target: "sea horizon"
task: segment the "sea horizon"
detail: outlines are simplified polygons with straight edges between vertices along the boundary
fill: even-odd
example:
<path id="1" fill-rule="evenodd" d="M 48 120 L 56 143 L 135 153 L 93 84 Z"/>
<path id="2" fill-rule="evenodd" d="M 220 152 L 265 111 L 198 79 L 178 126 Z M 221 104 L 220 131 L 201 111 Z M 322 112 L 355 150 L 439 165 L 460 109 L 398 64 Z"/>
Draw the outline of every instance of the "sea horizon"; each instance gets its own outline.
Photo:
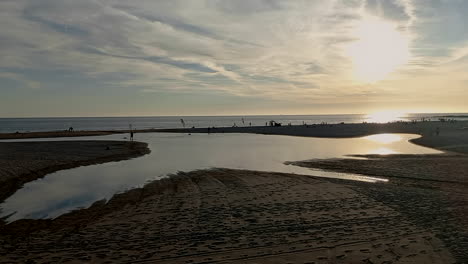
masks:
<path id="1" fill-rule="evenodd" d="M 335 116 L 358 115 L 372 115 L 369 113 L 338 113 L 334 114 L 245 114 L 247 115 L 238 114 L 216 115 L 218 114 L 208 115 L 203 114 L 199 115 L 123 115 L 109 116 L 105 115 L 99 116 L 31 116 L 9 117 L 0 117 L 0 119 L 25 119 L 54 118 L 118 118 L 141 117 L 203 117 L 235 117 L 258 116 Z M 397 112 L 408 115 L 420 114 L 429 115 L 433 114 L 434 115 L 468 115 L 468 112 L 403 112 L 397 111 Z"/>

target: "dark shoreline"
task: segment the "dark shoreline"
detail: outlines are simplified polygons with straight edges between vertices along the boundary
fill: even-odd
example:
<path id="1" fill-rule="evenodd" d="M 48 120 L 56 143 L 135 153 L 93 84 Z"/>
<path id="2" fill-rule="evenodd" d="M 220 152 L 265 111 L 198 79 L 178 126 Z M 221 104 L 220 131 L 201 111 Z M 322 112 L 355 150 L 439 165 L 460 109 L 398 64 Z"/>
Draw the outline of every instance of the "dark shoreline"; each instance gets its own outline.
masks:
<path id="1" fill-rule="evenodd" d="M 380 124 L 376 123 L 344 124 L 334 124 L 287 126 L 275 127 L 266 126 L 246 127 L 199 128 L 150 129 L 134 130 L 134 133 L 153 133 L 157 132 L 176 133 L 247 133 L 273 135 L 281 135 L 311 137 L 334 138 L 342 138 L 361 137 L 374 134 L 389 133 L 398 133 L 417 134 L 422 136 L 411 141 L 419 145 L 433 148 L 444 151 L 464 153 L 468 155 L 468 121 L 448 122 L 432 121 L 415 123 L 401 122 Z M 0 134 L 0 139 L 22 139 L 45 138 L 99 136 L 129 133 L 129 130 L 117 130 L 113 131 L 77 131 L 73 132 L 63 131 L 37 132 L 25 133 L 6 133 Z"/>

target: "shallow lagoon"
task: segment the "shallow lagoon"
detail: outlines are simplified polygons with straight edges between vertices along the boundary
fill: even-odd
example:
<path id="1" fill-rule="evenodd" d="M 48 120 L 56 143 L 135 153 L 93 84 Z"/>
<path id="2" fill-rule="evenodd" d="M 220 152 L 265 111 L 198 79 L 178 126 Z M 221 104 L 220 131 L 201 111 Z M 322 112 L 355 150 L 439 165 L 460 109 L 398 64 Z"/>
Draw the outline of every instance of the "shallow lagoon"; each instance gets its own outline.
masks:
<path id="1" fill-rule="evenodd" d="M 178 172 L 217 167 L 221 168 L 242 169 L 291 173 L 369 181 L 380 181 L 384 179 L 315 170 L 284 164 L 284 162 L 312 159 L 337 158 L 353 154 L 389 154 L 393 153 L 412 154 L 430 154 L 441 153 L 436 150 L 415 145 L 407 141 L 418 136 L 405 134 L 387 134 L 356 138 L 336 139 L 248 134 L 192 134 L 149 133 L 136 135 L 136 140 L 147 142 L 152 152 L 148 155 L 130 160 L 76 168 L 52 173 L 43 178 L 26 184 L 0 206 L 3 216 L 13 214 L 7 221 L 12 221 L 23 218 L 53 218 L 74 209 L 87 207 L 96 201 L 109 198 L 116 193 L 140 186 L 150 181 L 159 179 Z M 124 135 L 119 134 L 101 137 L 66 138 L 54 139 L 41 139 L 46 141 L 61 140 L 122 140 Z"/>

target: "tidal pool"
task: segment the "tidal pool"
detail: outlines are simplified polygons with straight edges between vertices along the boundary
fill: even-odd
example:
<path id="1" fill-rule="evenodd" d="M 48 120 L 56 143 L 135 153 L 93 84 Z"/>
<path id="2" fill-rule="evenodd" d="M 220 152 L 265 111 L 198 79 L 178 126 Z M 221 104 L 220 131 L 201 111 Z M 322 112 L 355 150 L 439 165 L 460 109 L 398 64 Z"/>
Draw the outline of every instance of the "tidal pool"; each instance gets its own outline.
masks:
<path id="1" fill-rule="evenodd" d="M 321 171 L 284 164 L 284 162 L 312 159 L 337 158 L 352 154 L 435 154 L 441 151 L 415 145 L 407 141 L 418 136 L 406 134 L 382 134 L 359 138 L 336 139 L 267 135 L 243 134 L 196 134 L 146 133 L 136 135 L 135 140 L 148 142 L 151 153 L 145 156 L 129 160 L 89 166 L 55 172 L 43 178 L 28 183 L 0 205 L 0 216 L 8 216 L 8 222 L 20 219 L 54 218 L 71 210 L 88 207 L 95 201 L 111 198 L 114 194 L 143 185 L 149 181 L 156 180 L 181 171 L 186 172 L 199 169 L 224 168 L 280 172 L 368 181 L 386 181 L 385 179 L 349 174 Z M 123 140 L 124 134 L 98 137 L 43 139 L 40 141 L 69 140 Z"/>

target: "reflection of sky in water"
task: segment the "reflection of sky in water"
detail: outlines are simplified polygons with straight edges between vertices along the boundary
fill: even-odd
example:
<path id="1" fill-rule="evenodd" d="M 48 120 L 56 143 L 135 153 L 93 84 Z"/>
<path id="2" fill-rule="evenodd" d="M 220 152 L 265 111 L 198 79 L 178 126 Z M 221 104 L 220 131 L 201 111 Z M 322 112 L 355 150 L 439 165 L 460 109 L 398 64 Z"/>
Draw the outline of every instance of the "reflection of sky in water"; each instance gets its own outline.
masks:
<path id="1" fill-rule="evenodd" d="M 171 173 L 216 167 L 293 173 L 371 181 L 377 179 L 363 176 L 320 171 L 284 164 L 285 161 L 296 161 L 317 158 L 336 158 L 351 154 L 384 154 L 393 153 L 420 154 L 439 153 L 438 151 L 408 143 L 407 140 L 418 136 L 405 134 L 343 139 L 333 139 L 245 134 L 177 134 L 150 133 L 136 135 L 136 140 L 148 142 L 152 154 L 130 160 L 76 168 L 52 173 L 41 179 L 28 183 L 5 201 L 1 206 L 3 216 L 16 212 L 9 220 L 24 218 L 42 218 L 55 217 L 65 212 L 82 207 L 87 207 L 97 200 L 110 198 L 113 194 L 142 185 L 148 181 L 161 178 Z M 124 135 L 113 135 L 102 137 L 91 137 L 79 138 L 85 140 L 100 139 L 104 140 L 123 139 Z M 67 138 L 59 140 L 77 140 L 77 138 Z"/>

